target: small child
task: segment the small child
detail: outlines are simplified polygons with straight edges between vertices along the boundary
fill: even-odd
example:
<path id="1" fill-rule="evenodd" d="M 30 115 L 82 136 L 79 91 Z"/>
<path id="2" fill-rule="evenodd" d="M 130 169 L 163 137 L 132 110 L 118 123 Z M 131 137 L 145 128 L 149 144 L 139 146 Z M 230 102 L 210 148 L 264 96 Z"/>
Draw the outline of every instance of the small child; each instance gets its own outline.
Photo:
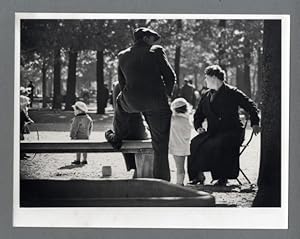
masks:
<path id="1" fill-rule="evenodd" d="M 93 122 L 91 118 L 87 113 L 88 109 L 85 103 L 81 101 L 77 101 L 72 107 L 74 109 L 74 113 L 75 117 L 72 120 L 70 132 L 70 136 L 72 140 L 81 139 L 89 139 L 89 137 L 91 133 L 93 125 Z M 80 164 L 80 158 L 81 154 L 80 152 L 76 154 L 76 160 L 71 163 L 73 164 Z M 84 152 L 82 153 L 83 157 L 82 164 L 87 164 L 87 154 L 88 153 Z"/>
<path id="2" fill-rule="evenodd" d="M 20 95 L 20 140 L 24 140 L 24 134 L 29 134 L 29 131 L 28 124 L 34 123 L 34 121 L 29 117 L 28 110 L 28 105 L 30 104 L 30 100 L 29 97 L 22 95 Z M 30 157 L 29 156 L 22 152 L 20 156 L 21 161 L 22 160 L 25 160 Z"/>
<path id="3" fill-rule="evenodd" d="M 34 121 L 29 117 L 28 110 L 28 105 L 30 104 L 30 100 L 29 97 L 22 95 L 20 95 L 20 140 L 24 140 L 24 135 L 25 133 L 29 133 L 28 130 L 28 124 L 34 123 Z"/>
<path id="4" fill-rule="evenodd" d="M 169 149 L 169 153 L 173 155 L 175 161 L 177 172 L 176 184 L 183 185 L 185 174 L 184 163 L 185 165 L 185 159 L 190 153 L 190 144 L 192 125 L 189 118 L 188 107 L 188 102 L 183 98 L 177 98 L 171 103 L 171 107 L 172 113 L 170 130 Z"/>

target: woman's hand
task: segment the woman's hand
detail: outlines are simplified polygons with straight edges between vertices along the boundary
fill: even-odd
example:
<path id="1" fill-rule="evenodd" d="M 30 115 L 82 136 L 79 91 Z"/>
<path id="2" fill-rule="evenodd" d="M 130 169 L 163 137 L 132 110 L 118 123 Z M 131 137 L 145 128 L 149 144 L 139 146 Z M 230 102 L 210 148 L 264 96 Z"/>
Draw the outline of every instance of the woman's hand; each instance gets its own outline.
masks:
<path id="1" fill-rule="evenodd" d="M 254 135 L 258 135 L 260 133 L 261 129 L 259 125 L 253 125 L 252 127 Z"/>
<path id="2" fill-rule="evenodd" d="M 203 128 L 201 127 L 197 129 L 198 134 L 201 134 L 205 132 L 206 130 Z"/>

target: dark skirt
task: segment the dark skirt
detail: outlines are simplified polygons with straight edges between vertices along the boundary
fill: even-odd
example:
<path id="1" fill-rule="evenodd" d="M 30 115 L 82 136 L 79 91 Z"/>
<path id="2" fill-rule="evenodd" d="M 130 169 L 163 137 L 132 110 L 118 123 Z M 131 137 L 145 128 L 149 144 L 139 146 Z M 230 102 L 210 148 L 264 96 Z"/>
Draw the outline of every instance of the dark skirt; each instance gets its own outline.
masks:
<path id="1" fill-rule="evenodd" d="M 210 133 L 205 133 L 198 135 L 192 139 L 191 144 L 191 154 L 188 158 L 188 173 L 190 180 L 197 179 L 198 173 L 201 172 L 210 171 L 212 175 L 213 180 L 222 178 L 233 179 L 237 178 L 239 173 L 239 154 L 241 139 L 242 130 L 237 130 L 233 131 L 230 131 L 213 135 L 208 134 Z"/>

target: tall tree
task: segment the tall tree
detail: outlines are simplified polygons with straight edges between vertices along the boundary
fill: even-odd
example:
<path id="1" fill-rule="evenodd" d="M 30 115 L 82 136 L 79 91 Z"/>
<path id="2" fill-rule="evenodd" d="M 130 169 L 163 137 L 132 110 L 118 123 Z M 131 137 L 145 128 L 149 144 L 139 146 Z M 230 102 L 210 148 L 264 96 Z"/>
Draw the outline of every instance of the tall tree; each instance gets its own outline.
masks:
<path id="1" fill-rule="evenodd" d="M 240 89 L 244 91 L 250 98 L 252 94 L 251 90 L 253 82 L 251 82 L 251 73 L 250 66 L 254 63 L 253 59 L 256 54 L 252 54 L 257 51 L 257 48 L 261 47 L 262 43 L 262 21 L 254 20 L 233 20 L 229 21 L 230 25 L 230 31 L 227 33 L 231 36 L 228 39 L 228 53 L 231 59 L 230 65 L 237 67 L 237 71 L 243 74 L 237 74 L 237 84 Z M 258 60 L 255 61 L 258 62 Z"/>
<path id="2" fill-rule="evenodd" d="M 35 60 L 31 57 L 39 56 L 43 67 L 45 67 L 44 62 L 45 60 L 48 62 L 53 59 L 52 63 L 54 68 L 54 89 L 53 104 L 53 108 L 60 108 L 61 94 L 60 77 L 61 66 L 60 51 L 62 47 L 62 36 L 61 21 L 59 20 L 33 20 L 29 19 L 27 20 L 22 20 L 21 25 L 21 58 L 28 62 Z M 45 68 L 42 68 L 42 75 L 45 75 Z M 43 83 L 46 83 L 45 78 Z M 43 85 L 43 89 L 46 90 L 46 89 Z M 46 93 L 42 95 L 45 97 Z"/>
<path id="3" fill-rule="evenodd" d="M 250 43 L 248 38 L 246 38 L 244 43 L 243 58 L 244 72 L 242 80 L 242 88 L 240 89 L 243 89 L 244 93 L 250 97 L 251 97 L 251 88 L 250 73 L 251 55 Z"/>
<path id="4" fill-rule="evenodd" d="M 103 50 L 98 50 L 97 53 L 97 66 L 96 70 L 97 74 L 96 79 L 97 77 L 97 113 L 100 114 L 104 114 L 105 112 L 105 105 L 104 82 L 104 68 L 103 70 L 104 64 L 104 55 Z"/>
<path id="5" fill-rule="evenodd" d="M 255 99 L 260 105 L 262 98 L 262 84 L 263 80 L 262 75 L 262 48 L 263 47 L 259 46 L 257 48 L 257 57 L 258 55 L 257 64 L 257 90 Z"/>
<path id="6" fill-rule="evenodd" d="M 53 108 L 56 109 L 60 109 L 61 107 L 61 50 L 58 46 L 58 48 L 54 49 L 54 79 L 53 84 L 54 88 L 53 97 Z"/>
<path id="7" fill-rule="evenodd" d="M 182 21 L 181 19 L 177 19 L 176 22 L 176 27 L 177 35 L 176 33 L 177 38 L 175 50 L 175 61 L 174 68 L 177 78 L 177 83 L 180 87 L 181 82 L 182 84 L 180 77 L 180 68 L 181 50 L 181 37 L 182 25 Z"/>
<path id="8" fill-rule="evenodd" d="M 226 71 L 227 66 L 229 63 L 226 58 L 227 58 L 226 50 L 227 48 L 227 32 L 228 30 L 226 28 L 226 20 L 220 20 L 218 26 L 220 30 L 218 40 L 218 51 L 217 49 L 218 55 L 218 63 L 221 67 L 223 69 Z"/>
<path id="9" fill-rule="evenodd" d="M 69 62 L 68 71 L 67 86 L 66 103 L 65 110 L 71 110 L 72 108 L 72 106 L 76 100 L 76 93 L 75 95 L 76 89 L 76 65 L 78 52 L 76 50 L 70 49 L 69 52 Z"/>
<path id="10" fill-rule="evenodd" d="M 263 58 L 263 95 L 262 116 L 261 153 L 261 157 L 258 182 L 259 189 L 252 206 L 259 207 L 280 207 L 281 203 L 281 20 L 264 20 L 264 34 L 263 45 L 264 49 Z"/>
<path id="11" fill-rule="evenodd" d="M 44 59 L 43 57 L 41 70 L 42 74 L 42 95 L 43 97 L 42 102 L 42 106 L 43 108 L 46 107 L 46 100 L 47 84 L 47 62 L 45 58 Z"/>

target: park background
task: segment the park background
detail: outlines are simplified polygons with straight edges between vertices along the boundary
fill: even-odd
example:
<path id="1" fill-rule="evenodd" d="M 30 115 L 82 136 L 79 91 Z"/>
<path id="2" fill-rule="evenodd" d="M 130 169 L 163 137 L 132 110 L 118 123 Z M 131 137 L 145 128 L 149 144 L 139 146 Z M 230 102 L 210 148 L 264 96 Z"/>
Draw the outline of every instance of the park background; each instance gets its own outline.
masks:
<path id="1" fill-rule="evenodd" d="M 212 64 L 219 64 L 226 70 L 228 83 L 237 86 L 260 105 L 262 100 L 263 42 L 263 34 L 264 24 L 263 20 L 193 19 L 109 19 L 105 20 L 75 19 L 25 19 L 21 20 L 20 85 L 26 88 L 29 81 L 33 82 L 34 88 L 31 96 L 33 103 L 29 113 L 35 124 L 30 126 L 31 134 L 26 136 L 26 140 L 69 140 L 69 128 L 72 115 L 72 106 L 76 100 L 82 100 L 87 103 L 91 115 L 94 121 L 94 129 L 90 139 L 104 141 L 104 131 L 112 126 L 113 109 L 107 91 L 111 92 L 114 84 L 117 80 L 117 55 L 120 50 L 130 46 L 133 42 L 133 30 L 138 27 L 148 27 L 155 30 L 161 34 L 162 40 L 161 44 L 165 47 L 167 55 L 178 77 L 174 92 L 174 98 L 180 95 L 180 89 L 187 79 L 198 93 L 204 86 L 204 68 Z M 113 166 L 113 178 L 132 178 L 132 173 L 127 174 L 121 154 L 89 154 L 89 164 L 86 168 L 69 165 L 74 155 L 70 154 L 56 155 L 52 154 L 34 155 L 27 161 L 20 161 L 21 178 L 37 178 L 41 179 L 58 178 L 66 178 L 70 179 L 83 178 L 101 179 L 102 166 L 107 165 Z M 250 185 L 242 177 L 243 188 L 239 188 L 238 181 L 232 180 L 231 187 L 220 189 L 209 187 L 203 189 L 216 196 L 217 205 L 237 207 L 251 207 L 257 188 Z M 241 157 L 242 168 L 253 184 L 257 184 L 260 152 L 260 137 L 255 137 L 250 146 Z M 172 183 L 175 179 L 175 165 L 170 155 L 170 162 Z M 246 142 L 250 138 L 251 132 L 250 123 L 246 131 Z M 203 191 L 202 187 L 192 187 Z M 210 174 L 206 183 L 210 182 Z M 189 182 L 186 176 L 185 183 Z M 197 103 L 193 102 L 195 108 Z"/>
<path id="2" fill-rule="evenodd" d="M 183 85 L 184 80 L 189 80 L 199 92 L 204 87 L 204 69 L 210 64 L 218 64 L 226 71 L 228 83 L 235 85 L 260 104 L 262 96 L 262 88 L 263 20 L 185 19 L 102 19 L 98 20 L 82 19 L 42 19 L 22 19 L 21 24 L 21 86 L 27 87 L 30 80 L 35 85 L 34 92 L 34 102 L 40 102 L 36 108 L 46 108 L 71 110 L 71 106 L 77 98 L 84 99 L 87 103 L 91 101 L 96 104 L 96 111 L 100 114 L 105 113 L 106 88 L 112 91 L 113 83 L 117 81 L 117 54 L 121 49 L 125 49 L 133 43 L 133 30 L 138 27 L 148 27 L 158 32 L 162 37 L 161 45 L 165 47 L 168 58 L 177 75 L 177 89 Z"/>

